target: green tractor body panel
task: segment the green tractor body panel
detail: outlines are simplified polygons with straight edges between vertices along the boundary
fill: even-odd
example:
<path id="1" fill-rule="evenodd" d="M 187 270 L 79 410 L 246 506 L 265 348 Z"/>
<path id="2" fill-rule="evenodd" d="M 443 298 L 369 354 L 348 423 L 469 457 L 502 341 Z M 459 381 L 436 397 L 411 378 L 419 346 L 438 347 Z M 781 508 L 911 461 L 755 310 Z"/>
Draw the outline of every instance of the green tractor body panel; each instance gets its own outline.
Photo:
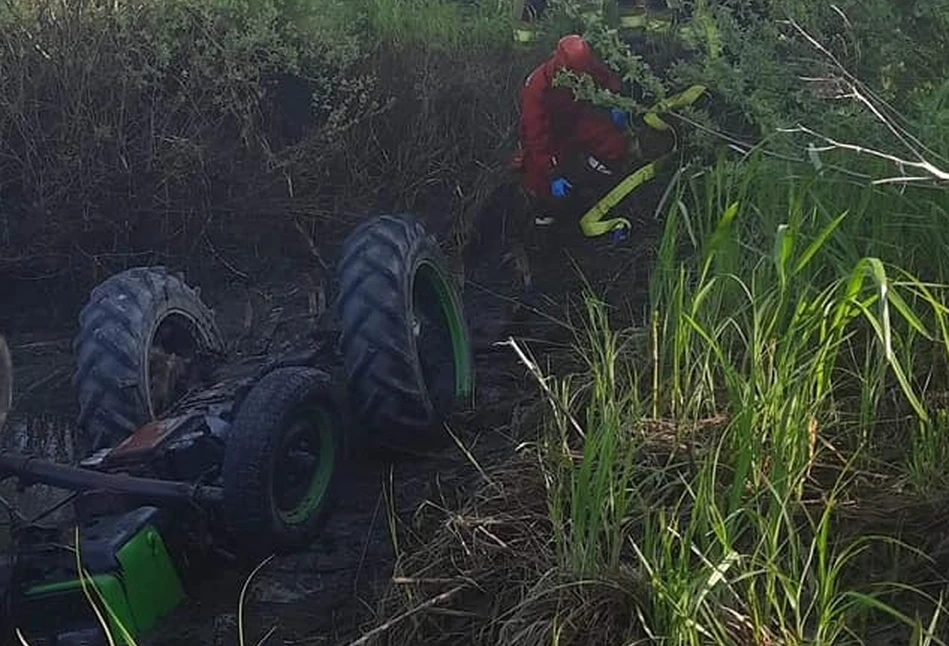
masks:
<path id="1" fill-rule="evenodd" d="M 161 536 L 155 527 L 148 525 L 118 552 L 117 557 L 122 567 L 122 574 L 129 606 L 139 634 L 144 633 L 152 629 L 162 617 L 180 604 L 185 598 L 183 587 Z"/>
<path id="2" fill-rule="evenodd" d="M 101 625 L 89 603 L 91 597 L 108 625 L 109 633 L 116 644 L 129 644 L 127 637 L 137 641 L 186 598 L 184 588 L 174 563 L 158 528 L 158 509 L 143 507 L 104 522 L 99 534 L 107 540 L 92 538 L 90 528 L 80 528 L 81 550 L 80 557 L 87 576 L 83 582 L 75 574 L 75 554 L 70 554 L 73 564 L 68 570 L 62 562 L 57 580 L 49 580 L 34 584 L 24 591 L 24 613 L 26 624 L 23 629 L 28 640 L 36 634 L 38 644 L 51 637 L 47 633 L 50 614 L 65 614 L 62 619 L 69 630 L 90 629 Z"/>
<path id="3" fill-rule="evenodd" d="M 93 598 L 99 596 L 90 588 L 95 587 L 112 612 L 103 614 L 109 623 L 109 630 L 119 644 L 122 633 L 119 624 L 125 627 L 128 632 L 136 636 L 132 615 L 122 582 L 118 576 L 110 574 L 99 574 L 86 581 L 86 589 Z M 35 586 L 27 590 L 26 594 L 38 610 L 45 608 L 54 609 L 84 605 L 88 608 L 88 601 L 82 588 L 82 583 L 77 579 Z"/>

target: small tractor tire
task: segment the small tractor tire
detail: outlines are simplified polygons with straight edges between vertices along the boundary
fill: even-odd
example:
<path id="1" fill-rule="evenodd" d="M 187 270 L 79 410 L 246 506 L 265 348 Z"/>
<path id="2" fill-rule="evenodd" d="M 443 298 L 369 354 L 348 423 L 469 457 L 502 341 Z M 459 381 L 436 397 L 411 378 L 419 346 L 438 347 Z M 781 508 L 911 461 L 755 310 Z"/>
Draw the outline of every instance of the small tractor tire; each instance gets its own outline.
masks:
<path id="1" fill-rule="evenodd" d="M 223 466 L 224 518 L 239 553 L 248 557 L 260 557 L 297 550 L 313 542 L 328 516 L 345 459 L 346 442 L 341 397 L 327 372 L 309 367 L 284 367 L 269 372 L 251 390 L 241 404 L 227 435 Z M 298 491 L 288 500 L 284 485 Z M 307 450 L 315 456 L 306 457 Z"/>

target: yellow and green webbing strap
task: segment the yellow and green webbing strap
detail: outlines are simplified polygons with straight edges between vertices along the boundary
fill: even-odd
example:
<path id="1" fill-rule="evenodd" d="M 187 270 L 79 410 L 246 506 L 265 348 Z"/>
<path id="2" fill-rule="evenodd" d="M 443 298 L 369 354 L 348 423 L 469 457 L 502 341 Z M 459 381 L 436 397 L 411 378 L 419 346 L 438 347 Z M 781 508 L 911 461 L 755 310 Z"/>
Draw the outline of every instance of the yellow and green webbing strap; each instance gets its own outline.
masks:
<path id="1" fill-rule="evenodd" d="M 628 32 L 642 31 L 650 35 L 671 34 L 675 26 L 675 22 L 668 11 L 656 11 L 648 10 L 639 5 L 625 7 L 620 5 L 618 15 L 618 26 L 621 31 Z M 694 29 L 688 24 L 679 24 L 677 31 L 679 37 L 687 40 L 694 35 Z"/>
<path id="2" fill-rule="evenodd" d="M 597 237 L 622 228 L 631 229 L 631 223 L 625 218 L 614 218 L 607 220 L 602 220 L 614 206 L 624 199 L 628 194 L 644 183 L 654 178 L 657 170 L 655 162 L 651 162 L 629 175 L 612 189 L 587 211 L 580 219 L 580 227 L 583 234 L 587 237 Z"/>
<path id="3" fill-rule="evenodd" d="M 631 227 L 631 223 L 624 217 L 603 220 L 613 208 L 634 190 L 657 175 L 659 164 L 668 158 L 668 154 L 634 171 L 620 182 L 587 211 L 580 219 L 580 228 L 585 237 L 597 237 L 619 229 Z M 668 130 L 669 126 L 658 117 L 659 113 L 666 112 L 692 104 L 706 92 L 706 86 L 695 85 L 682 92 L 659 102 L 644 116 L 644 121 L 652 128 L 662 131 Z"/>
<path id="4" fill-rule="evenodd" d="M 515 22 L 513 33 L 514 42 L 521 44 L 531 43 L 537 39 L 537 32 L 535 27 L 528 21 L 522 19 L 525 7 L 525 0 L 512 0 L 512 16 Z"/>
<path id="5" fill-rule="evenodd" d="M 537 34 L 535 30 L 526 26 L 518 26 L 513 29 L 514 40 L 516 43 L 521 44 L 531 43 L 537 39 Z"/>
<path id="6" fill-rule="evenodd" d="M 659 117 L 659 114 L 684 107 L 693 104 L 706 92 L 707 88 L 701 85 L 694 85 L 686 90 L 676 95 L 667 98 L 659 102 L 649 109 L 643 118 L 644 122 L 650 127 L 659 131 L 666 131 L 671 127 Z"/>
<path id="7" fill-rule="evenodd" d="M 670 33 L 674 26 L 674 22 L 666 12 L 648 11 L 643 7 L 635 3 L 633 6 L 618 6 L 618 15 L 616 15 L 616 25 L 622 32 L 633 32 L 641 30 L 649 34 L 657 34 Z M 582 19 L 593 20 L 603 15 L 606 8 L 602 0 L 587 0 L 580 12 Z M 532 42 L 537 39 L 537 30 L 528 24 L 521 24 L 513 29 L 514 42 L 523 44 Z M 512 14 L 515 21 L 522 21 L 526 0 L 512 0 Z M 694 35 L 694 30 L 689 24 L 679 25 L 678 32 L 680 37 L 687 39 Z"/>
<path id="8" fill-rule="evenodd" d="M 619 28 L 626 31 L 643 30 L 648 33 L 661 33 L 667 31 L 671 28 L 672 24 L 671 20 L 665 17 L 647 13 L 643 11 L 635 11 L 637 12 L 621 13 L 618 18 Z"/>

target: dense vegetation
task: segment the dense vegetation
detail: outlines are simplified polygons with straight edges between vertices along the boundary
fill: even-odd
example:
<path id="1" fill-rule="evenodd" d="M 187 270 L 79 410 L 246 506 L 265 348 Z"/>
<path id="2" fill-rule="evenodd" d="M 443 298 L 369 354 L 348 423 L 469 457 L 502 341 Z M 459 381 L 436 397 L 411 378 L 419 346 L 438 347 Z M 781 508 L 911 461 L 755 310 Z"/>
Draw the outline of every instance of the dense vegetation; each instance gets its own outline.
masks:
<path id="1" fill-rule="evenodd" d="M 247 239 L 259 239 L 258 255 L 309 248 L 334 220 L 379 204 L 389 208 L 464 213 L 481 199 L 489 177 L 505 164 L 514 115 L 512 97 L 530 63 L 530 53 L 513 51 L 507 13 L 428 0 L 393 3 L 377 0 L 178 0 L 162 2 L 20 0 L 0 3 L 0 271 L 20 277 L 81 276 L 87 284 L 131 262 L 162 260 L 166 254 L 199 255 L 237 243 L 236 253 L 246 255 Z"/>
<path id="2" fill-rule="evenodd" d="M 672 33 L 637 35 L 629 46 L 599 17 L 583 14 L 573 0 L 554 1 L 539 44 L 520 48 L 511 41 L 508 2 L 415 0 L 171 0 L 160 3 L 20 1 L 0 7 L 0 272 L 100 271 L 140 253 L 181 253 L 260 236 L 261 223 L 279 221 L 274 237 L 314 236 L 338 213 L 377 203 L 454 214 L 450 226 L 464 237 L 467 219 L 501 179 L 512 142 L 516 92 L 526 72 L 568 28 L 584 31 L 635 90 L 628 98 L 597 97 L 640 109 L 696 81 L 710 87 L 711 101 L 671 119 L 685 146 L 665 200 L 648 316 L 634 327 L 616 330 L 610 310 L 591 293 L 583 301 L 587 323 L 577 329 L 576 372 L 548 377 L 521 346 L 512 347 L 537 379 L 544 410 L 538 427 L 520 429 L 526 442 L 508 464 L 485 470 L 485 483 L 465 508 L 420 515 L 417 528 L 398 542 L 402 583 L 384 600 L 383 615 L 400 618 L 377 635 L 392 644 L 718 644 L 943 643 L 949 636 L 944 620 L 949 488 L 949 319 L 947 243 L 949 128 L 949 4 L 944 0 L 841 0 L 680 0 Z"/>
<path id="3" fill-rule="evenodd" d="M 638 90 L 631 99 L 595 98 L 640 109 L 695 81 L 712 89 L 713 104 L 680 114 L 675 127 L 690 141 L 664 207 L 665 225 L 651 279 L 649 317 L 634 328 L 616 330 L 610 320 L 618 317 L 591 293 L 585 300 L 587 324 L 577 331 L 579 369 L 568 375 L 546 375 L 525 350 L 522 360 L 535 375 L 547 411 L 542 429 L 511 464 L 488 474 L 483 490 L 469 505 L 420 528 L 398 572 L 421 586 L 392 594 L 392 613 L 410 609 L 448 589 L 453 595 L 446 605 L 471 614 L 432 614 L 392 629 L 388 643 L 621 644 L 641 643 L 718 644 L 943 643 L 947 559 L 944 512 L 947 490 L 946 359 L 949 348 L 944 250 L 947 61 L 942 54 L 949 4 L 932 2 L 769 3 L 736 1 L 680 3 L 686 41 L 672 44 L 666 35 L 639 37 L 631 50 L 598 18 L 583 17 L 567 2 L 553 24 L 582 29 Z"/>

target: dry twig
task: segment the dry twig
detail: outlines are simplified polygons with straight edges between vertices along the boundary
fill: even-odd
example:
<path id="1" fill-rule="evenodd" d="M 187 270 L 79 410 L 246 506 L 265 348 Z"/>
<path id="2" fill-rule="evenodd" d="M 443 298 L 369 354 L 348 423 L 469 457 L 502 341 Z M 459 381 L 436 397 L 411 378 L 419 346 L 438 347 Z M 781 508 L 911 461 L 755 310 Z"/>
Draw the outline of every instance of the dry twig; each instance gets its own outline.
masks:
<path id="1" fill-rule="evenodd" d="M 348 646 L 364 646 L 370 643 L 372 639 L 386 632 L 394 626 L 411 617 L 419 613 L 442 603 L 448 600 L 467 586 L 459 585 L 428 600 L 373 629 L 358 639 L 350 643 Z"/>
<path id="2" fill-rule="evenodd" d="M 861 154 L 866 154 L 893 163 L 900 171 L 900 175 L 892 177 L 874 180 L 872 184 L 906 184 L 922 182 L 934 182 L 941 184 L 949 182 L 949 172 L 937 166 L 927 158 L 923 151 L 933 157 L 934 153 L 915 137 L 895 123 L 893 119 L 884 114 L 884 108 L 876 104 L 880 102 L 843 64 L 838 58 L 794 20 L 788 20 L 787 24 L 791 25 L 804 39 L 832 64 L 836 71 L 842 78 L 836 80 L 847 85 L 847 91 L 838 94 L 838 98 L 849 98 L 864 106 L 907 150 L 915 160 L 907 159 L 898 155 L 846 142 L 842 142 L 802 125 L 792 128 L 778 130 L 787 133 L 801 132 L 821 140 L 827 145 L 813 149 L 817 152 L 825 152 L 835 150 L 847 150 Z M 923 171 L 923 175 L 908 175 L 906 168 Z"/>

